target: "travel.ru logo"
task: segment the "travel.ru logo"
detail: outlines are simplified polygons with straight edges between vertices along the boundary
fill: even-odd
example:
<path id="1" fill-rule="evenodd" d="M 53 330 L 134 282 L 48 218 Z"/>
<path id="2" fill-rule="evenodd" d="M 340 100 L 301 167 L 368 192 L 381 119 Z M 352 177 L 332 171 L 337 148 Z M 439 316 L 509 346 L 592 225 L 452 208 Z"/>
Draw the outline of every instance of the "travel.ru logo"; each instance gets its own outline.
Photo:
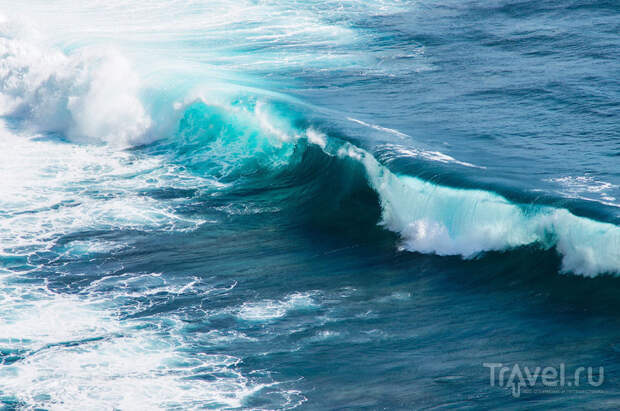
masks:
<path id="1" fill-rule="evenodd" d="M 501 363 L 483 363 L 483 366 L 489 369 L 490 386 L 497 386 L 511 389 L 513 397 L 518 398 L 521 394 L 522 389 L 526 389 L 531 391 L 536 387 L 544 386 L 546 392 L 556 392 L 561 389 L 562 390 L 568 387 L 579 389 L 587 386 L 594 387 L 600 387 L 604 382 L 604 368 L 599 366 L 597 371 L 590 367 L 578 367 L 572 372 L 568 372 L 564 363 L 562 363 L 557 367 L 548 366 L 543 368 L 539 366 L 532 368 L 525 366 L 523 367 L 516 363 L 511 366 L 506 366 Z"/>

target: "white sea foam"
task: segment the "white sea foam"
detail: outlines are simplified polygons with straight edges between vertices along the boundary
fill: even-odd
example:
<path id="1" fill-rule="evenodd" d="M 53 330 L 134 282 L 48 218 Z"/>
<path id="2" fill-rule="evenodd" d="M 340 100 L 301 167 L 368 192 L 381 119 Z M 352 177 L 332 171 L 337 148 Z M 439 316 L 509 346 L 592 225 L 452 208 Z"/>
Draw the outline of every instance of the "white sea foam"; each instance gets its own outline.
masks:
<path id="1" fill-rule="evenodd" d="M 138 190 L 143 190 L 169 186 L 185 188 L 198 187 L 214 187 L 210 180 L 192 176 L 174 167 L 164 167 L 163 159 L 154 157 L 138 157 L 127 152 L 111 150 L 105 147 L 81 146 L 48 141 L 42 141 L 14 134 L 0 127 L 0 193 L 0 252 L 9 253 L 48 248 L 58 236 L 72 232 L 95 229 L 192 230 L 206 221 L 179 215 L 169 203 L 138 194 Z"/>
<path id="2" fill-rule="evenodd" d="M 4 18 L 0 26 L 0 116 L 9 116 L 20 119 L 34 130 L 61 133 L 71 139 L 80 142 L 103 142 L 119 146 L 127 146 L 145 141 L 151 121 L 138 97 L 139 78 L 133 71 L 129 62 L 118 52 L 113 49 L 86 49 L 69 55 L 45 45 L 36 36 L 24 34 L 25 30 L 16 27 Z"/>

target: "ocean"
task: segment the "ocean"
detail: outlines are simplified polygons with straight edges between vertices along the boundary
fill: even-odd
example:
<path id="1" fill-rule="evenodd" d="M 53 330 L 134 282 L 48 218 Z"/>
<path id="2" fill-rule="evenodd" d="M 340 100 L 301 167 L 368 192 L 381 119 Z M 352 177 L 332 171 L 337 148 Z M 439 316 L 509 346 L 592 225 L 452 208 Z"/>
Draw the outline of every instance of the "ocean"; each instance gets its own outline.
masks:
<path id="1" fill-rule="evenodd" d="M 0 1 L 0 410 L 368 409 L 617 409 L 620 405 L 620 127 L 620 2 L 601 0 L 414 0 L 289 0 Z"/>

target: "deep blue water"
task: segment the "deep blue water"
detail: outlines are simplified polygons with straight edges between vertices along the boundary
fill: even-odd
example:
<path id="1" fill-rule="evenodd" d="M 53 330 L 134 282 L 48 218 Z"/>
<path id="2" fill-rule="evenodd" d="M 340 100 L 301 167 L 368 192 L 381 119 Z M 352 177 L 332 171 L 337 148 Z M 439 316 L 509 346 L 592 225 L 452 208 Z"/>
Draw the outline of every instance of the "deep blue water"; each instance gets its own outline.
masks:
<path id="1" fill-rule="evenodd" d="M 620 406 L 620 74 L 620 3 L 612 1 L 396 1 L 171 1 L 33 2 L 0 2 L 0 408 L 61 410 L 242 409 L 614 409 Z M 567 369 L 565 382 L 554 384 L 514 385 L 491 378 L 489 365 Z M 577 367 L 599 369 L 597 385 L 574 377 Z"/>

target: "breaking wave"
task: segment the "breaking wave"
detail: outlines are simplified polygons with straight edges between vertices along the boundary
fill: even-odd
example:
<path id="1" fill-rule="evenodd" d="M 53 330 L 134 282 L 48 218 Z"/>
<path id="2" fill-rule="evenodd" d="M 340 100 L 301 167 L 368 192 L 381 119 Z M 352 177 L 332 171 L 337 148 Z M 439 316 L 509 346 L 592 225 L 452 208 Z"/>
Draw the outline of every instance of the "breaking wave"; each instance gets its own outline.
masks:
<path id="1" fill-rule="evenodd" d="M 503 250 L 534 244 L 544 249 L 554 247 L 562 257 L 562 270 L 588 276 L 620 272 L 620 228 L 616 225 L 577 216 L 565 209 L 529 204 L 515 204 L 498 194 L 489 191 L 447 187 L 391 171 L 388 165 L 380 163 L 370 152 L 340 138 L 330 137 L 317 126 L 310 125 L 290 103 L 256 90 L 214 94 L 196 93 L 180 102 L 171 94 L 155 116 L 145 109 L 156 105 L 142 103 L 139 77 L 132 71 L 128 61 L 117 51 L 105 49 L 88 50 L 73 54 L 42 47 L 35 35 L 26 35 L 4 17 L 0 22 L 0 102 L 4 118 L 21 122 L 40 132 L 59 133 L 75 143 L 104 143 L 113 147 L 139 146 L 156 141 L 147 150 L 201 177 L 211 179 L 222 187 L 249 178 L 269 179 L 303 161 L 308 145 L 320 149 L 325 156 L 320 161 L 332 161 L 336 158 L 359 162 L 363 167 L 369 186 L 377 193 L 381 210 L 381 225 L 402 236 L 401 248 L 412 251 L 471 258 L 486 251 Z M 399 148 L 394 155 L 411 156 L 411 151 L 426 161 L 473 166 L 438 152 L 421 156 L 424 151 L 413 148 L 404 153 Z"/>

